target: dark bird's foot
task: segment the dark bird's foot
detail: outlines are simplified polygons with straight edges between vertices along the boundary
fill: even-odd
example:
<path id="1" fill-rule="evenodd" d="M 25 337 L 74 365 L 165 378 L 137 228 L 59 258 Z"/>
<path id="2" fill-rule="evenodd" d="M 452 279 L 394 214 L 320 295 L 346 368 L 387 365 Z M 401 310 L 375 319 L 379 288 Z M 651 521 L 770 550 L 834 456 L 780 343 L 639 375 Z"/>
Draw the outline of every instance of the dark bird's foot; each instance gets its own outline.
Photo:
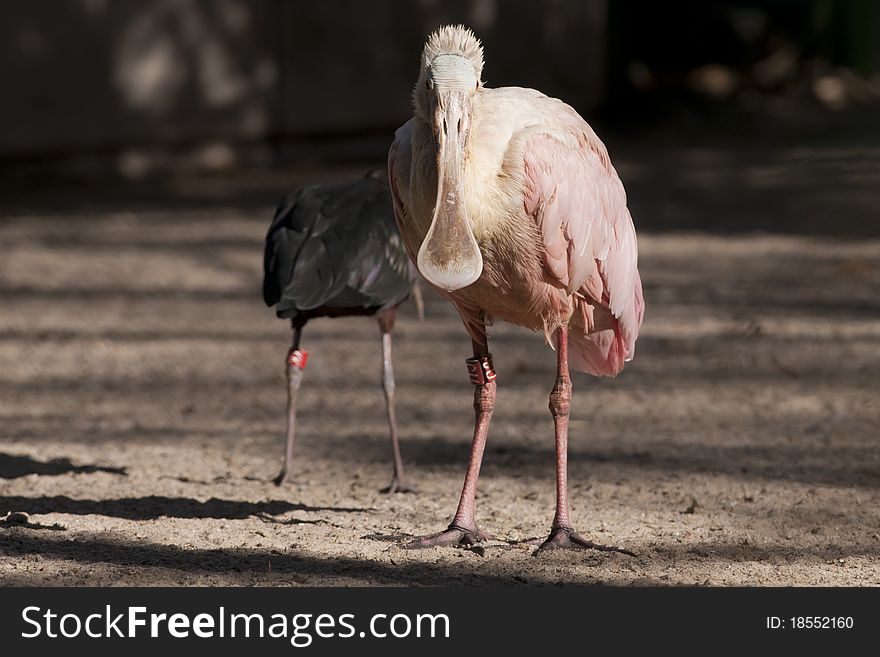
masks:
<path id="1" fill-rule="evenodd" d="M 410 487 L 405 480 L 400 480 L 396 477 L 393 477 L 391 482 L 388 486 L 381 489 L 380 493 L 386 494 L 403 493 L 412 493 L 416 492 L 414 488 Z"/>
<path id="2" fill-rule="evenodd" d="M 615 552 L 625 554 L 631 556 L 637 556 L 636 554 L 626 549 L 613 546 L 602 545 L 583 538 L 570 527 L 557 527 L 552 529 L 549 536 L 541 545 L 538 549 L 535 554 L 545 550 L 560 549 L 589 549 L 606 552 Z"/>
<path id="3" fill-rule="evenodd" d="M 486 540 L 492 540 L 494 537 L 482 531 L 475 526 L 471 529 L 467 529 L 453 524 L 449 528 L 442 532 L 417 539 L 402 545 L 406 549 L 415 549 L 428 548 L 438 546 L 454 546 L 469 547 Z"/>
<path id="4" fill-rule="evenodd" d="M 287 469 L 283 469 L 273 480 L 273 482 L 276 486 L 280 486 L 285 484 L 292 483 L 292 480 Z"/>

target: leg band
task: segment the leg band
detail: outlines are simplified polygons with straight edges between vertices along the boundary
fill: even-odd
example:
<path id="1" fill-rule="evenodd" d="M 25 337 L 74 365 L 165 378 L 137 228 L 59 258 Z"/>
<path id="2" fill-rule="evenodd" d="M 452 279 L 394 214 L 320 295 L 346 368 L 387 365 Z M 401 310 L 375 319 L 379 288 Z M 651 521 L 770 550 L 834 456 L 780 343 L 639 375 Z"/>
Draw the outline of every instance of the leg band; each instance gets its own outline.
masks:
<path id="1" fill-rule="evenodd" d="M 308 358 L 308 351 L 305 350 L 291 349 L 288 354 L 287 359 L 287 363 L 288 367 L 304 370 L 306 366 Z"/>
<path id="2" fill-rule="evenodd" d="M 468 370 L 470 381 L 475 385 L 483 385 L 496 380 L 496 373 L 493 366 L 491 354 L 484 357 L 473 357 L 466 359 L 466 363 Z"/>

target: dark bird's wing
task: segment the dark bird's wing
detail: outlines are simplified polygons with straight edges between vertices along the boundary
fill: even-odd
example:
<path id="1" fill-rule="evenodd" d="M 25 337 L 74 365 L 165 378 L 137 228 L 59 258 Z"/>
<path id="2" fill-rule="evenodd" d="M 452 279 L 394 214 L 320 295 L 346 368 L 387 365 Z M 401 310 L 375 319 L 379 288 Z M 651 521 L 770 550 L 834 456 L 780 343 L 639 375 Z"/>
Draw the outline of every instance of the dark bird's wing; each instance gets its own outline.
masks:
<path id="1" fill-rule="evenodd" d="M 393 216 L 387 182 L 384 178 L 380 180 L 368 179 L 360 183 L 361 197 L 365 199 L 359 217 L 350 217 L 351 250 L 353 257 L 350 261 L 346 287 L 336 298 L 335 303 L 380 308 L 388 307 L 399 304 L 408 296 L 415 280 L 415 270 L 410 262 Z"/>
<path id="2" fill-rule="evenodd" d="M 278 316 L 291 317 L 299 313 L 329 314 L 334 310 L 361 310 L 367 313 L 398 304 L 408 296 L 416 275 L 407 257 L 392 214 L 387 184 L 383 178 L 368 178 L 357 181 L 303 188 L 281 206 L 267 238 L 265 266 L 264 297 L 268 305 L 277 304 Z"/>
<path id="3" fill-rule="evenodd" d="M 315 202 L 320 200 L 303 192 L 307 190 L 297 190 L 286 197 L 279 205 L 267 234 L 264 251 L 264 264 L 263 297 L 266 304 L 272 306 L 280 302 L 284 291 L 291 279 L 297 258 L 319 216 L 320 203 Z"/>

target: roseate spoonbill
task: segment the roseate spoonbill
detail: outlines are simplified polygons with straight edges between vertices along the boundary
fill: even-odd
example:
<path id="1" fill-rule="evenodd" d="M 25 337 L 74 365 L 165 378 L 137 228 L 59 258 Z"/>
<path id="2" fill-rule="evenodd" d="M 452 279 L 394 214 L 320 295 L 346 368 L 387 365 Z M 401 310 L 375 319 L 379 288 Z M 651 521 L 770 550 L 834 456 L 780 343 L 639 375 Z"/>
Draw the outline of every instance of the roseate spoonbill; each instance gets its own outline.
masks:
<path id="1" fill-rule="evenodd" d="M 484 326 L 494 317 L 541 332 L 557 353 L 557 376 L 549 404 L 555 427 L 556 465 L 556 509 L 549 536 L 540 548 L 606 548 L 580 537 L 571 526 L 567 493 L 567 434 L 571 392 L 569 366 L 596 375 L 616 375 L 633 355 L 644 307 L 637 261 L 636 234 L 627 208 L 624 189 L 601 141 L 581 116 L 561 101 L 525 88 L 486 88 L 481 80 L 484 50 L 472 31 L 461 26 L 445 26 L 430 35 L 423 49 L 419 76 L 412 95 L 414 116 L 398 130 L 389 153 L 389 175 L 396 219 L 408 252 L 423 276 L 456 307 L 472 339 L 473 357 L 466 362 L 474 388 L 475 426 L 470 458 L 458 508 L 447 530 L 409 543 L 408 547 L 471 544 L 486 538 L 475 523 L 475 492 L 489 424 L 495 404 L 496 378 Z"/>
<path id="2" fill-rule="evenodd" d="M 275 306 L 278 317 L 291 319 L 294 337 L 286 361 L 288 404 L 285 457 L 282 470 L 274 482 L 279 485 L 288 481 L 291 473 L 298 392 L 309 353 L 300 349 L 302 329 L 311 318 L 360 315 L 377 317 L 382 339 L 383 386 L 392 448 L 393 478 L 385 492 L 402 492 L 407 490 L 399 446 L 395 406 L 395 385 L 392 362 L 392 332 L 398 306 L 413 292 L 421 315 L 421 300 L 414 268 L 408 259 L 392 214 L 386 176 L 371 173 L 365 179 L 304 187 L 290 194 L 279 205 L 267 235 L 264 256 L 263 298 L 268 306 Z"/>

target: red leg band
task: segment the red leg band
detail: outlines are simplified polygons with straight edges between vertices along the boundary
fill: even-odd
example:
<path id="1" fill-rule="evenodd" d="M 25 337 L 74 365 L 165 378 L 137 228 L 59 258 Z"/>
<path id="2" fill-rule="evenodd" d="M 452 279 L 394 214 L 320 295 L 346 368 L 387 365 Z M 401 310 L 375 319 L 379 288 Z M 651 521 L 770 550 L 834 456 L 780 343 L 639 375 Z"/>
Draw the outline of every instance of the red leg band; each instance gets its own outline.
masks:
<path id="1" fill-rule="evenodd" d="M 287 362 L 288 366 L 297 368 L 301 370 L 304 370 L 306 366 L 308 358 L 308 351 L 304 350 L 297 350 L 293 349 L 288 352 Z"/>
<path id="2" fill-rule="evenodd" d="M 466 359 L 466 363 L 468 370 L 470 381 L 475 385 L 484 385 L 489 382 L 496 380 L 496 373 L 493 366 L 491 354 L 484 357 L 473 357 Z"/>

